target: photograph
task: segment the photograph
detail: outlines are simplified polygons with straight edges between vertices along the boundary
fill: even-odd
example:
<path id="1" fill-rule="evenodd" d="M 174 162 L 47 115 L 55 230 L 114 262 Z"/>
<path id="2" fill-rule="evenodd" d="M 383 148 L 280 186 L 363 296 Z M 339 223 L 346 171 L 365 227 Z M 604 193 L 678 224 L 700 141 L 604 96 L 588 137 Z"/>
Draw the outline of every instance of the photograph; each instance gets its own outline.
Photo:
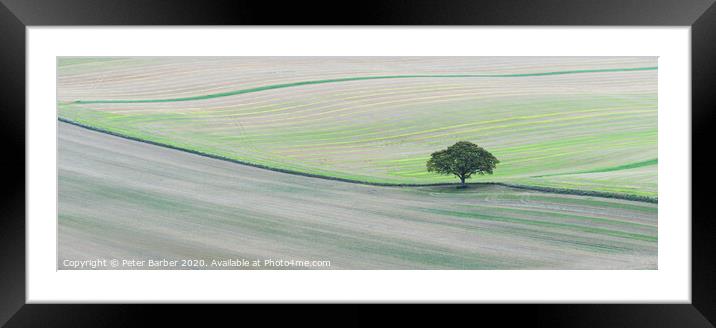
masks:
<path id="1" fill-rule="evenodd" d="M 716 0 L 381 1 L 356 3 L 223 1 L 0 0 L 0 72 L 6 181 L 0 241 L 0 327 L 106 327 L 187 325 L 253 321 L 277 324 L 370 326 L 380 323 L 463 324 L 467 320 L 522 327 L 657 327 L 716 328 L 716 223 L 706 205 L 715 175 L 704 173 L 716 100 Z M 440 312 L 415 314 L 402 305 L 439 305 Z M 255 316 L 254 304 L 269 310 L 279 304 L 281 315 Z M 387 315 L 373 311 L 374 305 L 385 305 Z M 331 311 L 310 308 L 330 304 Z"/>
<path id="2" fill-rule="evenodd" d="M 56 60 L 57 164 L 57 270 L 658 270 L 658 56 L 443 56 L 375 56 L 75 57 L 57 56 Z"/>

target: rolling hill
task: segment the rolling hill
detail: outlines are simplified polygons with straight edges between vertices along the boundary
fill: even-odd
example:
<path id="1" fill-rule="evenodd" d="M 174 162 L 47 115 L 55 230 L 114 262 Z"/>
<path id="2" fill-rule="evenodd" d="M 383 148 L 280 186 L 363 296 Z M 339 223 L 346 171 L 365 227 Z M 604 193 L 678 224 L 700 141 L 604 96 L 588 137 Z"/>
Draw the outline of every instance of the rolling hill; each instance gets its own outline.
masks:
<path id="1" fill-rule="evenodd" d="M 426 184 L 454 182 L 455 178 L 426 173 L 425 162 L 431 153 L 460 140 L 468 140 L 487 148 L 502 161 L 494 175 L 474 178 L 472 182 L 489 181 L 657 197 L 657 65 L 654 57 L 253 57 L 163 58 L 141 57 L 136 58 L 59 58 L 58 63 L 58 114 L 60 118 L 131 137 L 276 169 L 372 183 L 403 184 Z"/>

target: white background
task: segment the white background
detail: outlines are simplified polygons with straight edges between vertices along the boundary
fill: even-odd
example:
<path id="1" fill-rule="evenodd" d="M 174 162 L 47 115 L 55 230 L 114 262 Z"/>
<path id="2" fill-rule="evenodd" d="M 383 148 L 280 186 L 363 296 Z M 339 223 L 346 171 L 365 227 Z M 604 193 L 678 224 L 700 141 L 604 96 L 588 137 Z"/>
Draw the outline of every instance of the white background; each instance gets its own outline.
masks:
<path id="1" fill-rule="evenodd" d="M 479 27 L 398 28 L 392 27 L 344 28 L 227 27 L 180 28 L 76 28 L 30 27 L 27 32 L 27 170 L 27 302 L 179 302 L 183 301 L 216 302 L 251 301 L 421 301 L 536 302 L 690 302 L 690 167 L 690 29 L 686 27 L 655 28 Z M 658 134 L 659 174 L 658 270 L 644 271 L 436 271 L 80 271 L 56 271 L 57 182 L 56 169 L 56 132 L 57 124 L 55 88 L 56 56 L 151 56 L 287 56 L 294 55 L 317 56 L 397 55 L 406 56 L 659 56 Z"/>

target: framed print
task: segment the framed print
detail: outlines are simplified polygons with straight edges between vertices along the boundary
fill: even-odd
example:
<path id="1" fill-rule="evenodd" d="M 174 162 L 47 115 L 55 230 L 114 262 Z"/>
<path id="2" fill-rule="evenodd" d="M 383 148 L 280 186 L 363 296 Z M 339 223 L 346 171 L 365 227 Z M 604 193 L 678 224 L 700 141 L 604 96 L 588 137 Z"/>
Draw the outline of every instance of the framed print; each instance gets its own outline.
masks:
<path id="1" fill-rule="evenodd" d="M 126 324 L 131 320 L 163 324 L 172 315 L 173 309 L 148 310 L 138 303 L 481 303 L 475 310 L 496 318 L 517 310 L 527 314 L 513 324 L 602 327 L 644 325 L 710 327 L 715 319 L 712 238 L 715 228 L 705 211 L 705 184 L 711 182 L 695 147 L 706 144 L 711 107 L 716 10 L 710 1 L 605 2 L 469 3 L 464 1 L 361 4 L 348 13 L 329 4 L 291 5 L 279 15 L 261 3 L 206 4 L 149 2 L 101 3 L 2 0 L 2 57 L 7 153 L 22 174 L 9 174 L 3 224 L 3 320 L 8 326 Z M 313 7 L 339 10 L 340 15 L 319 15 Z"/>

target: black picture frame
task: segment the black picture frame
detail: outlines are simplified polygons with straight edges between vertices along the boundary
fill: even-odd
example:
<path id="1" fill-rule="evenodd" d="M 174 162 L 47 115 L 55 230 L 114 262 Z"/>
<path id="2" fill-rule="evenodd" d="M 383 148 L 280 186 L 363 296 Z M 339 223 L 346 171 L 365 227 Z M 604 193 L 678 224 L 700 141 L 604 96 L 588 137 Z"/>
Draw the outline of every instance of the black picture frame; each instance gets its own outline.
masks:
<path id="1" fill-rule="evenodd" d="M 711 218 L 707 205 L 713 175 L 706 171 L 711 122 L 716 111 L 716 93 L 713 86 L 716 79 L 716 7 L 713 0 L 530 0 L 520 1 L 497 0 L 483 1 L 462 0 L 440 1 L 424 0 L 402 1 L 302 1 L 298 2 L 248 1 L 218 1 L 206 2 L 179 0 L 170 1 L 110 0 L 0 0 L 0 79 L 2 87 L 0 133 L 5 160 L 0 229 L 0 323 L 12 327 L 39 326 L 120 326 L 140 324 L 167 324 L 172 321 L 209 323 L 214 320 L 223 320 L 222 314 L 235 311 L 224 307 L 213 307 L 200 316 L 188 309 L 183 311 L 165 306 L 125 305 L 47 305 L 25 304 L 25 178 L 25 84 L 26 26 L 149 25 L 536 25 L 691 26 L 692 126 L 692 177 L 692 214 L 692 300 L 691 304 L 483 305 L 465 311 L 460 307 L 453 307 L 434 321 L 444 323 L 454 320 L 459 313 L 486 318 L 496 318 L 507 324 L 525 324 L 549 327 L 712 327 L 716 320 L 716 242 L 716 221 Z M 334 306 L 330 315 L 344 315 L 343 324 L 377 320 L 371 310 L 357 310 Z M 394 314 L 407 314 L 424 323 L 430 311 L 392 310 Z M 275 321 L 296 319 L 290 315 L 271 317 Z M 301 313 L 312 313 L 302 307 Z"/>

